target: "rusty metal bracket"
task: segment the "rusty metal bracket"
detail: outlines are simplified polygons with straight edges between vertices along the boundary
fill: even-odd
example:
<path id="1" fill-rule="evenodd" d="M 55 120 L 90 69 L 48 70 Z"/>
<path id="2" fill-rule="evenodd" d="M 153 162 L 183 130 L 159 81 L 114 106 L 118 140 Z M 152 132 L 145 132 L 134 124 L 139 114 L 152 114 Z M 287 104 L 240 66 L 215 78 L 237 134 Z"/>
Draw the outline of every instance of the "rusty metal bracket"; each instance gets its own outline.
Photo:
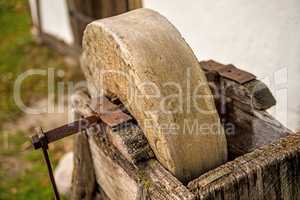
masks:
<path id="1" fill-rule="evenodd" d="M 95 126 L 101 122 L 113 129 L 133 119 L 131 116 L 121 111 L 118 106 L 112 103 L 106 98 L 102 97 L 99 101 L 97 100 L 93 107 L 94 107 L 94 115 L 84 118 L 79 120 L 45 132 L 41 128 L 37 134 L 31 137 L 31 141 L 34 149 L 42 149 L 44 157 L 48 170 L 48 172 L 52 186 L 55 197 L 56 200 L 60 200 L 59 194 L 57 188 L 55 181 L 51 164 L 48 153 L 48 144 L 85 130 L 91 127 Z"/>
<path id="2" fill-rule="evenodd" d="M 90 108 L 94 111 L 94 114 L 98 116 L 106 125 L 112 128 L 114 128 L 132 120 L 133 119 L 132 117 L 121 110 L 120 107 L 113 103 L 107 98 L 103 96 L 100 97 L 92 99 Z"/>
<path id="3" fill-rule="evenodd" d="M 41 146 L 43 153 L 45 161 L 47 166 L 48 172 L 52 186 L 54 192 L 55 198 L 56 200 L 60 200 L 60 197 L 57 188 L 55 180 L 53 173 L 53 172 L 50 159 L 48 153 L 48 142 L 45 134 L 41 128 L 37 136 Z M 36 137 L 35 139 L 37 139 Z"/>
<path id="4" fill-rule="evenodd" d="M 205 71 L 213 73 L 217 73 L 219 76 L 224 77 L 231 80 L 235 81 L 241 84 L 243 84 L 256 79 L 256 76 L 250 73 L 243 70 L 237 68 L 233 65 L 222 65 L 214 61 L 210 60 L 211 61 L 204 62 L 200 62 L 200 64 Z"/>

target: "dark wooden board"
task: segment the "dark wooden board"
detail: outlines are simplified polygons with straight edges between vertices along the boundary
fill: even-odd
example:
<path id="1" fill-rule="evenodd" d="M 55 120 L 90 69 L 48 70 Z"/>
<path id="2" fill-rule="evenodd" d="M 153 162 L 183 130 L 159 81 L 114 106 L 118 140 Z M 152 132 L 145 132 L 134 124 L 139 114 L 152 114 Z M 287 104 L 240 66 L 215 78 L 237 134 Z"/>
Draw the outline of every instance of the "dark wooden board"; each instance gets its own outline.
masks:
<path id="1" fill-rule="evenodd" d="M 300 164 L 299 160 L 300 156 L 300 133 L 296 134 L 293 134 L 270 145 L 265 146 L 225 164 L 207 173 L 192 181 L 188 184 L 188 188 L 196 195 L 196 199 L 206 200 L 211 199 L 218 200 L 231 199 L 229 200 L 248 199 L 266 199 L 270 200 L 281 199 L 300 199 Z"/>

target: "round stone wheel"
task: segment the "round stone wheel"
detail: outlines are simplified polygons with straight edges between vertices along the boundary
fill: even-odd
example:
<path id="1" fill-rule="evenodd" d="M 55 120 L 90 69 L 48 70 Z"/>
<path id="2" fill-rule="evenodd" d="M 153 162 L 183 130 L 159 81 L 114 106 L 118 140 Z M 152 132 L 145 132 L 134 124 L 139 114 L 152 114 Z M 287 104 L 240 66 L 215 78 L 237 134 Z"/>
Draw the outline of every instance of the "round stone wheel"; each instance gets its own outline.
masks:
<path id="1" fill-rule="evenodd" d="M 158 160 L 181 181 L 186 182 L 227 161 L 227 144 L 225 134 L 215 107 L 213 98 L 204 73 L 199 65 L 198 61 L 193 52 L 176 28 L 164 17 L 154 11 L 147 9 L 139 9 L 121 15 L 92 22 L 87 27 L 84 34 L 83 44 L 82 67 L 88 81 L 91 93 L 95 96 L 103 93 L 108 96 L 117 96 L 137 121 L 142 129 Z"/>

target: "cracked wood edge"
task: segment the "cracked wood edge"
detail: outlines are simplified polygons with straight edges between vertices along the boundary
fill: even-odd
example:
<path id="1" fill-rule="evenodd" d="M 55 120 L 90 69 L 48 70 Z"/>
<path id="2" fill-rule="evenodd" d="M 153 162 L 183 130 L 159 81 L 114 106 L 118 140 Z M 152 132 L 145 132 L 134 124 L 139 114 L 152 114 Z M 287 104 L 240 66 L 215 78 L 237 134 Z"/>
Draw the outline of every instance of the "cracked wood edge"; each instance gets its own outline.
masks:
<path id="1" fill-rule="evenodd" d="M 197 199 L 205 200 L 208 199 L 214 199 L 218 200 L 229 199 L 235 200 L 240 199 L 276 199 L 280 198 L 285 199 L 298 199 L 300 192 L 300 164 L 299 160 L 300 152 L 300 133 L 292 134 L 272 144 L 265 146 L 225 164 L 209 172 L 190 182 L 188 185 L 189 190 L 195 194 Z"/>
<path id="2" fill-rule="evenodd" d="M 119 127 L 113 128 L 107 128 L 107 134 L 111 142 L 120 152 L 127 160 L 134 164 L 143 161 L 153 158 L 154 154 L 143 133 L 141 129 L 137 125 L 132 122 L 128 122 L 123 124 Z M 77 110 L 76 111 L 85 117 L 96 114 L 101 114 L 101 109 L 98 108 L 98 98 L 91 99 L 87 91 L 79 91 L 72 96 L 73 107 Z M 122 112 L 120 108 L 114 111 Z"/>

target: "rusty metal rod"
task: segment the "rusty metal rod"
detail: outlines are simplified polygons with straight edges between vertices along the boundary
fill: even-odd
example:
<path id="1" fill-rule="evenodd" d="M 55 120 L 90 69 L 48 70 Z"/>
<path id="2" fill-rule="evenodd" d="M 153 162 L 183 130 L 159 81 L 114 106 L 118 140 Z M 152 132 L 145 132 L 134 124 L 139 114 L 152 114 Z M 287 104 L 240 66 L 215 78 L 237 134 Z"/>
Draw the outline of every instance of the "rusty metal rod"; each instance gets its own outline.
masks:
<path id="1" fill-rule="evenodd" d="M 52 186 L 54 192 L 55 198 L 56 200 L 60 200 L 60 198 L 57 188 L 55 180 L 53 173 L 52 167 L 51 164 L 48 153 L 46 148 L 42 147 L 42 149 L 44 156 L 45 161 L 47 166 L 48 172 Z"/>
<path id="2" fill-rule="evenodd" d="M 40 129 L 38 133 L 32 137 L 32 143 L 35 149 L 39 149 L 42 148 L 43 153 L 45 161 L 47 166 L 48 172 L 56 200 L 60 200 L 60 199 L 52 169 L 51 162 L 49 158 L 48 151 L 48 144 L 50 143 L 79 132 L 88 128 L 94 125 L 98 122 L 99 118 L 96 116 L 89 116 L 91 117 L 84 118 L 69 124 L 53 129 L 44 133 L 42 129 Z"/>
<path id="3" fill-rule="evenodd" d="M 81 131 L 90 127 L 99 121 L 99 117 L 95 116 L 97 115 L 92 115 L 94 116 L 87 117 L 63 126 L 53 129 L 44 133 L 45 137 L 45 142 L 48 144 L 61 139 L 68 136 L 75 134 Z M 40 137 L 38 135 L 34 135 L 33 137 L 32 135 L 32 143 L 35 149 L 43 148 L 42 147 L 42 145 Z"/>
<path id="4" fill-rule="evenodd" d="M 36 149 L 42 148 L 43 153 L 44 157 L 48 170 L 48 172 L 54 193 L 56 200 L 60 200 L 60 199 L 52 169 L 51 163 L 49 157 L 47 149 L 48 149 L 48 144 L 56 141 L 71 135 L 78 133 L 96 125 L 102 122 L 113 128 L 119 125 L 131 120 L 131 116 L 124 113 L 117 109 L 118 107 L 113 104 L 106 99 L 105 103 L 106 108 L 110 108 L 110 110 L 104 110 L 107 112 L 99 113 L 95 113 L 95 115 L 90 116 L 65 125 L 45 132 L 41 128 L 37 134 L 31 137 L 33 147 Z"/>

